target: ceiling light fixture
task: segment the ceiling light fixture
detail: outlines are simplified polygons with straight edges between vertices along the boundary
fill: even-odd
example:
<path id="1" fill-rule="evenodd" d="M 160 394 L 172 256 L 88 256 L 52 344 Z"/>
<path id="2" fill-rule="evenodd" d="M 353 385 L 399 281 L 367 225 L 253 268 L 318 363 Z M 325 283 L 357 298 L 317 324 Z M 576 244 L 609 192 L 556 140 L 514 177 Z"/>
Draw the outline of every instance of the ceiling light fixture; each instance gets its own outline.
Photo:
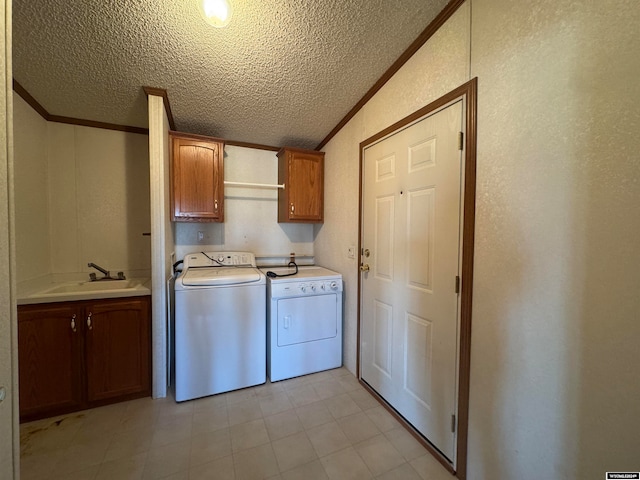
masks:
<path id="1" fill-rule="evenodd" d="M 199 9 L 202 16 L 207 23 L 215 27 L 221 28 L 228 25 L 232 16 L 232 8 L 230 0 L 197 0 Z"/>

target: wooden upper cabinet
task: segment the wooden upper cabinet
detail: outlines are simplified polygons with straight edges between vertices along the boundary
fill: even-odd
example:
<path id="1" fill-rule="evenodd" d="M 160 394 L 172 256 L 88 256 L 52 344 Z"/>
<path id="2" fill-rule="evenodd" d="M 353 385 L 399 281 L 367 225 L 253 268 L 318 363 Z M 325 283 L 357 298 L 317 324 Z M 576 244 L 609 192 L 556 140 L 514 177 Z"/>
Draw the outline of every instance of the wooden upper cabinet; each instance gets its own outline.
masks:
<path id="1" fill-rule="evenodd" d="M 278 222 L 317 223 L 322 223 L 324 219 L 323 215 L 324 197 L 324 152 L 285 147 L 278 152 L 278 183 L 286 185 L 284 189 L 279 190 L 278 197 Z"/>
<path id="2" fill-rule="evenodd" d="M 219 139 L 170 131 L 172 158 L 172 220 L 186 222 L 224 222 L 224 171 L 223 167 L 224 147 L 224 142 Z"/>

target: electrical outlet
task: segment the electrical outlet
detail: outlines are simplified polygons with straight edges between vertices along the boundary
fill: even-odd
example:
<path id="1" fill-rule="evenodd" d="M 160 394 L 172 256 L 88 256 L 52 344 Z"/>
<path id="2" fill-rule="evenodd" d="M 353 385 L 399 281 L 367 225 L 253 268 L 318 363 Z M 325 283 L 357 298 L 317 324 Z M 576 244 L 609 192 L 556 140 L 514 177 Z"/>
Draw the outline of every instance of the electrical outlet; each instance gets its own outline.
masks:
<path id="1" fill-rule="evenodd" d="M 354 246 L 350 246 L 348 249 L 348 258 L 354 259 L 355 257 L 355 253 L 356 247 Z"/>
<path id="2" fill-rule="evenodd" d="M 197 239 L 198 243 L 203 243 L 204 241 L 205 236 L 204 231 L 198 231 L 197 234 Z"/>

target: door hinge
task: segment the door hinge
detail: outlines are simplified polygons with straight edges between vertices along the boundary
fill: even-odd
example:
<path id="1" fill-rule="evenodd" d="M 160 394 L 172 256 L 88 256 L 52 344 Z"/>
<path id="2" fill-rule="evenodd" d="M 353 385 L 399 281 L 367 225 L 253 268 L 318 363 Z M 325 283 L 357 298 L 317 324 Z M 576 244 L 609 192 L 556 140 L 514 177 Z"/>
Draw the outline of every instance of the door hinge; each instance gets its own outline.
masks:
<path id="1" fill-rule="evenodd" d="M 456 417 L 454 413 L 452 416 L 451 414 L 451 430 L 454 434 L 455 433 L 456 425 Z"/>
<path id="2" fill-rule="evenodd" d="M 463 132 L 459 132 L 458 137 L 458 150 L 462 151 L 463 150 L 464 140 L 464 136 Z"/>
<path id="3" fill-rule="evenodd" d="M 458 294 L 460 293 L 460 276 L 456 276 L 455 281 L 455 293 Z"/>

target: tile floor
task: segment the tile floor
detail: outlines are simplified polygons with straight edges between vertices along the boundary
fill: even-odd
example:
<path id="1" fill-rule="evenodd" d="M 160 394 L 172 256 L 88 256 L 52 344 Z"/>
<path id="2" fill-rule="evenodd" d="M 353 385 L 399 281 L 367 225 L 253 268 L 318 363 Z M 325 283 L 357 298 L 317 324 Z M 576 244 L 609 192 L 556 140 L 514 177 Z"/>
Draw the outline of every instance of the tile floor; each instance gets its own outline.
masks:
<path id="1" fill-rule="evenodd" d="M 158 400 L 146 398 L 25 424 L 21 428 L 21 480 L 62 479 L 66 480 L 191 479 L 285 479 L 322 479 L 447 480 L 454 478 L 366 392 L 348 370 L 342 368 L 178 404 L 170 397 Z"/>

